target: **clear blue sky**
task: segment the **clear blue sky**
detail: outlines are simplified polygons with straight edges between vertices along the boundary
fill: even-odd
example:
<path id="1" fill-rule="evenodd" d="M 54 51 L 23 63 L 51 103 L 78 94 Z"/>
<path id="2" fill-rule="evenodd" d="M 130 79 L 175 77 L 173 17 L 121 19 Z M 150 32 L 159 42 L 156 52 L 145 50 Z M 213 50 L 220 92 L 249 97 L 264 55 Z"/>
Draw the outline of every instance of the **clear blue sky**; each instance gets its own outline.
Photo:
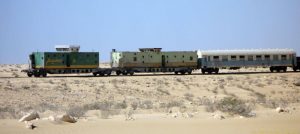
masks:
<path id="1" fill-rule="evenodd" d="M 54 46 L 61 44 L 76 44 L 80 45 L 82 51 L 99 51 L 101 56 L 101 61 L 109 61 L 109 53 L 114 47 L 118 50 L 128 50 L 133 51 L 143 47 L 161 47 L 165 50 L 232 49 L 265 48 L 291 48 L 297 51 L 298 55 L 300 54 L 300 0 L 108 0 L 104 1 L 100 0 L 84 0 L 80 1 L 72 0 L 0 0 L 0 64 L 17 63 L 27 63 L 28 59 L 28 54 L 34 51 L 54 51 Z"/>

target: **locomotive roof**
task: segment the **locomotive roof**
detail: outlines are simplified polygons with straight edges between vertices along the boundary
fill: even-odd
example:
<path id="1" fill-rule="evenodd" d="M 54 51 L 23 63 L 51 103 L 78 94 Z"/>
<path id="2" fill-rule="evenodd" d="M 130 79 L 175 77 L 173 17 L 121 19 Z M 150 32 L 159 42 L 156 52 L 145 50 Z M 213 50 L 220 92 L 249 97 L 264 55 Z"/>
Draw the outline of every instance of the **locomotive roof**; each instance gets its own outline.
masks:
<path id="1" fill-rule="evenodd" d="M 198 52 L 197 52 L 199 56 L 206 55 L 212 56 L 214 55 L 218 56 L 216 55 L 263 55 L 268 54 L 272 55 L 277 54 L 295 54 L 296 52 L 292 49 L 242 49 L 240 50 L 198 50 Z"/>

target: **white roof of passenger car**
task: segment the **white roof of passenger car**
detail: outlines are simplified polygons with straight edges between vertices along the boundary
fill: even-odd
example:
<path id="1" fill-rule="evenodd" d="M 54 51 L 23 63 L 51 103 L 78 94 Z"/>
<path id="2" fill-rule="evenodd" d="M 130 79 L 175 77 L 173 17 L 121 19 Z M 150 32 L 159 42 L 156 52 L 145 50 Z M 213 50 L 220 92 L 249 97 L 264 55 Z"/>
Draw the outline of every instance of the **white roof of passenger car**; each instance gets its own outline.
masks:
<path id="1" fill-rule="evenodd" d="M 272 55 L 289 54 L 295 54 L 296 52 L 292 49 L 241 49 L 239 50 L 198 50 L 197 54 L 198 54 L 199 57 L 206 56 L 213 56 L 230 55 Z"/>

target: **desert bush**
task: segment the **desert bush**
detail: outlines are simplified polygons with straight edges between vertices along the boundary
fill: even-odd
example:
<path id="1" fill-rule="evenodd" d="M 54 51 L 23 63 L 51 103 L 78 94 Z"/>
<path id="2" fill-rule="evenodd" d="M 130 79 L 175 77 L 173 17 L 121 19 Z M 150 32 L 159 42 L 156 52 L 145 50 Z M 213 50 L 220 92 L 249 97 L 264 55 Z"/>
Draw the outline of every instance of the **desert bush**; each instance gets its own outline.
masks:
<path id="1" fill-rule="evenodd" d="M 150 100 L 145 100 L 141 102 L 140 101 L 139 108 L 144 109 L 152 109 L 153 107 L 153 102 Z"/>
<path id="2" fill-rule="evenodd" d="M 71 107 L 67 110 L 67 114 L 68 114 L 74 117 L 78 117 L 78 118 L 83 116 L 88 110 L 88 109 L 83 108 L 85 107 L 79 106 L 73 106 L 75 107 Z"/>
<path id="3" fill-rule="evenodd" d="M 170 92 L 168 90 L 160 88 L 157 88 L 157 91 L 163 94 L 170 95 Z"/>
<path id="4" fill-rule="evenodd" d="M 281 99 L 269 99 L 265 101 L 266 102 L 261 105 L 267 108 L 271 108 L 274 109 L 278 107 L 287 107 L 288 103 L 289 104 L 287 100 Z"/>
<path id="5" fill-rule="evenodd" d="M 20 112 L 18 112 L 13 108 L 9 107 L 5 106 L 7 107 L 0 107 L 0 119 L 16 119 L 20 117 L 21 117 L 21 116 Z"/>
<path id="6" fill-rule="evenodd" d="M 185 99 L 189 101 L 193 101 L 194 95 L 191 93 L 185 93 L 184 96 Z"/>
<path id="7" fill-rule="evenodd" d="M 231 97 L 226 97 L 217 102 L 215 108 L 220 111 L 231 114 L 232 115 L 236 115 L 249 116 L 249 114 L 252 110 L 253 109 L 249 106 L 243 101 L 238 99 L 239 98 Z"/>
<path id="8" fill-rule="evenodd" d="M 160 103 L 159 106 L 161 108 L 168 108 L 177 107 L 181 107 L 183 105 L 183 101 L 173 100 L 172 101 L 165 103 Z"/>

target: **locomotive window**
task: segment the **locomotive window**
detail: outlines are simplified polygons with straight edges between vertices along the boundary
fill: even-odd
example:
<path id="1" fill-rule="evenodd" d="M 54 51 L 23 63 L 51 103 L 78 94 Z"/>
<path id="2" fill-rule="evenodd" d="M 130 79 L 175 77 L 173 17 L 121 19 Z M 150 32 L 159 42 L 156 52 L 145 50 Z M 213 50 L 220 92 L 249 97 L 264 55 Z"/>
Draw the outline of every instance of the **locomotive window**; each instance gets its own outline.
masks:
<path id="1" fill-rule="evenodd" d="M 222 61 L 228 61 L 228 56 L 222 56 Z"/>
<path id="2" fill-rule="evenodd" d="M 265 60 L 270 60 L 270 55 L 265 55 Z"/>
<path id="3" fill-rule="evenodd" d="M 219 56 L 213 56 L 213 60 L 215 61 L 219 61 Z"/>
<path id="4" fill-rule="evenodd" d="M 278 58 L 279 60 L 278 55 L 273 55 L 273 60 L 278 60 Z"/>
<path id="5" fill-rule="evenodd" d="M 135 56 L 137 53 L 134 53 Z"/>
<path id="6" fill-rule="evenodd" d="M 150 56 L 151 58 L 153 57 L 151 56 Z"/>
<path id="7" fill-rule="evenodd" d="M 95 57 L 97 57 L 97 54 L 95 54 Z"/>
<path id="8" fill-rule="evenodd" d="M 141 62 L 144 63 L 144 61 Z"/>
<path id="9" fill-rule="evenodd" d="M 173 57 L 176 58 L 176 55 Z"/>
<path id="10" fill-rule="evenodd" d="M 287 56 L 285 55 L 281 55 L 281 60 L 287 60 Z"/>
<path id="11" fill-rule="evenodd" d="M 137 57 L 133 57 L 133 61 L 137 61 Z"/>
<path id="12" fill-rule="evenodd" d="M 184 55 L 182 55 L 182 58 L 184 58 Z"/>
<path id="13" fill-rule="evenodd" d="M 87 54 L 87 57 L 89 57 L 89 54 Z"/>
<path id="14" fill-rule="evenodd" d="M 210 61 L 210 56 L 208 56 L 207 59 L 207 61 Z"/>
<path id="15" fill-rule="evenodd" d="M 256 60 L 261 60 L 262 58 L 262 56 L 260 55 L 256 55 Z"/>
<path id="16" fill-rule="evenodd" d="M 238 57 L 241 59 L 239 60 L 244 61 L 245 60 L 245 56 L 242 55 Z"/>
<path id="17" fill-rule="evenodd" d="M 248 61 L 253 61 L 253 56 L 251 55 L 248 56 Z"/>
<path id="18" fill-rule="evenodd" d="M 144 56 L 141 57 L 144 58 Z"/>
<path id="19" fill-rule="evenodd" d="M 190 56 L 190 61 L 194 60 L 193 59 L 193 58 L 194 57 Z"/>
<path id="20" fill-rule="evenodd" d="M 45 58 L 41 57 L 42 60 Z"/>
<path id="21" fill-rule="evenodd" d="M 231 56 L 231 60 L 235 61 L 236 60 L 236 56 Z"/>

